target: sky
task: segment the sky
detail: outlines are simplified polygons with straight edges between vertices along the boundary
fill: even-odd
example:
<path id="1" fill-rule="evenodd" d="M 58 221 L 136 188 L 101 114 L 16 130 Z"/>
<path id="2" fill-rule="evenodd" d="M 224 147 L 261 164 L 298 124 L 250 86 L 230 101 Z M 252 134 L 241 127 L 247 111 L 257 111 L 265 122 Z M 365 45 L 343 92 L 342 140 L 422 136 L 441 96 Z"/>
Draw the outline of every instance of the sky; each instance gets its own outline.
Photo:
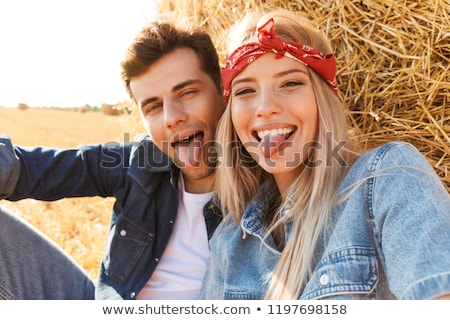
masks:
<path id="1" fill-rule="evenodd" d="M 0 107 L 15 107 L 20 103 L 24 103 L 31 107 L 79 107 L 87 104 L 100 107 L 102 103 L 114 104 L 129 99 L 120 77 L 120 62 L 124 57 L 126 49 L 139 29 L 155 15 L 156 0 L 0 0 Z"/>

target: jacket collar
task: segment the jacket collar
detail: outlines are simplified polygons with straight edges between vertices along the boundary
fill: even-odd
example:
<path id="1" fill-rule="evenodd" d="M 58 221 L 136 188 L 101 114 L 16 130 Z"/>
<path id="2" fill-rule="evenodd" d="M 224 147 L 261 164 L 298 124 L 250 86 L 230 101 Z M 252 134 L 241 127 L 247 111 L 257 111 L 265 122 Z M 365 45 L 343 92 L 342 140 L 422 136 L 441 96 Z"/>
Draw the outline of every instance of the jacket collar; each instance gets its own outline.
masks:
<path id="1" fill-rule="evenodd" d="M 174 189 L 178 189 L 178 184 L 179 170 L 166 154 L 159 149 L 147 136 L 143 136 L 133 144 L 130 157 L 130 166 L 128 173 L 141 187 L 147 194 L 152 193 L 159 188 L 164 179 L 169 179 L 170 183 Z"/>

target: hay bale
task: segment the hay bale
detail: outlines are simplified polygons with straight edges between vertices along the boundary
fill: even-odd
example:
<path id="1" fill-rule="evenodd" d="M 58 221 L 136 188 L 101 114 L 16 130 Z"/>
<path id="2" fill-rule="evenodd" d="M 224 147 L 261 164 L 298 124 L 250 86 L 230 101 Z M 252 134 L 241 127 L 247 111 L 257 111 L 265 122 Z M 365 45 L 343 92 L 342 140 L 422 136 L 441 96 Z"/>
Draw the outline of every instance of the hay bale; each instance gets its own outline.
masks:
<path id="1" fill-rule="evenodd" d="M 181 18 L 188 17 L 196 24 L 206 29 L 214 39 L 222 64 L 225 60 L 225 40 L 229 27 L 248 10 L 258 7 L 271 9 L 280 7 L 295 11 L 301 11 L 313 21 L 330 39 L 336 56 L 338 67 L 337 78 L 341 95 L 351 112 L 349 117 L 366 147 L 374 147 L 393 140 L 407 141 L 415 145 L 427 158 L 450 193 L 450 21 L 450 2 L 446 0 L 399 1 L 391 0 L 351 0 L 271 1 L 267 4 L 263 1 L 238 2 L 226 0 L 160 0 L 158 12 L 171 12 Z"/>
<path id="2" fill-rule="evenodd" d="M 101 107 L 101 112 L 105 115 L 112 115 L 116 116 L 117 115 L 121 115 L 122 113 L 121 109 L 116 107 L 115 105 L 111 105 L 106 103 L 103 103 Z"/>
<path id="3" fill-rule="evenodd" d="M 28 110 L 29 108 L 29 106 L 27 104 L 23 103 L 18 103 L 17 109 L 18 108 L 20 110 Z"/>
<path id="4" fill-rule="evenodd" d="M 83 106 L 84 107 L 77 107 L 76 110 L 78 113 L 85 113 L 87 112 L 87 108 Z"/>

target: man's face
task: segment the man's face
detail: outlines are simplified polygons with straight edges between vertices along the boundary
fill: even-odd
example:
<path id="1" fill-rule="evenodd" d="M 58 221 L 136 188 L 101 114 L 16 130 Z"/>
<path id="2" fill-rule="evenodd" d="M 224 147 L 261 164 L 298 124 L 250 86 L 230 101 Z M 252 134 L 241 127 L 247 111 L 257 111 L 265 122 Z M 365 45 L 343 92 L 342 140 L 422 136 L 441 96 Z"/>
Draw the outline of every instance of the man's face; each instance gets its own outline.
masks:
<path id="1" fill-rule="evenodd" d="M 196 184 L 204 179 L 210 180 L 214 171 L 213 156 L 213 151 L 216 126 L 224 105 L 222 97 L 209 76 L 201 70 L 197 55 L 191 48 L 180 48 L 164 56 L 149 67 L 145 73 L 131 80 L 130 88 L 137 105 L 145 127 L 158 147 L 171 158 L 182 171 L 185 182 L 186 190 L 191 189 L 192 183 Z"/>

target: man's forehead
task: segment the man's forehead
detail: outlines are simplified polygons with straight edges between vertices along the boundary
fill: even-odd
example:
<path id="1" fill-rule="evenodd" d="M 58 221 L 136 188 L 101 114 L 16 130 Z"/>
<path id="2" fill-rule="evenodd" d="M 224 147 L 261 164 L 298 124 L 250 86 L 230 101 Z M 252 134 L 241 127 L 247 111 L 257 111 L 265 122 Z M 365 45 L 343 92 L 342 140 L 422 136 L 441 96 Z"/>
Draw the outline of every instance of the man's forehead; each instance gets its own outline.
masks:
<path id="1" fill-rule="evenodd" d="M 201 66 L 200 61 L 198 56 L 194 50 L 190 48 L 178 48 L 173 51 L 164 55 L 153 63 L 147 68 L 147 72 L 158 72 L 171 71 L 181 75 L 187 71 L 196 71 L 201 72 Z M 182 67 L 181 69 L 178 67 Z"/>
<path id="2" fill-rule="evenodd" d="M 141 94 L 149 95 L 153 94 L 157 95 L 171 91 L 181 86 L 186 83 L 191 83 L 196 82 L 201 83 L 207 76 L 202 70 L 196 54 L 192 49 L 181 48 L 164 56 L 148 67 L 144 73 L 139 76 L 133 78 L 130 82 L 130 89 L 137 100 Z"/>

